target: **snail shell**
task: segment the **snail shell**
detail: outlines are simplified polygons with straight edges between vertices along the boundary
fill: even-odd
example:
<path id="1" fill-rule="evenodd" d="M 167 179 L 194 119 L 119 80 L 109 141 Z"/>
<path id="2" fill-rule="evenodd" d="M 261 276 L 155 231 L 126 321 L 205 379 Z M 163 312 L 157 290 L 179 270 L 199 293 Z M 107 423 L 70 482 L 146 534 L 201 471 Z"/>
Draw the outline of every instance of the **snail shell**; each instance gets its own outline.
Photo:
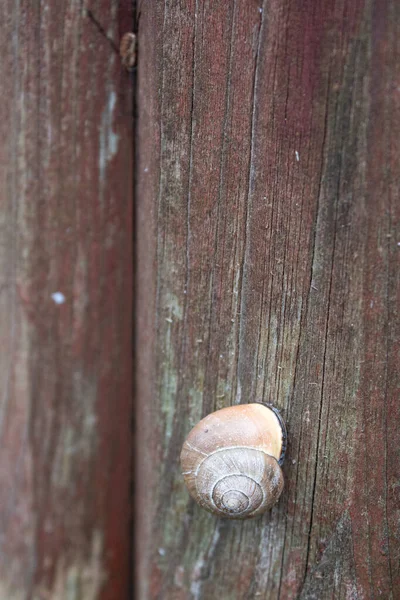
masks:
<path id="1" fill-rule="evenodd" d="M 183 446 L 181 454 L 181 468 L 188 491 L 200 506 L 218 516 L 229 518 L 243 519 L 259 515 L 272 507 L 277 501 L 283 489 L 283 476 L 280 466 L 283 462 L 286 445 L 286 431 L 284 423 L 278 411 L 273 406 L 257 403 L 227 407 L 205 417 L 190 432 Z"/>
<path id="2" fill-rule="evenodd" d="M 120 44 L 120 55 L 123 66 L 129 71 L 133 70 L 136 64 L 137 54 L 137 35 L 131 32 L 126 32 L 122 38 Z"/>

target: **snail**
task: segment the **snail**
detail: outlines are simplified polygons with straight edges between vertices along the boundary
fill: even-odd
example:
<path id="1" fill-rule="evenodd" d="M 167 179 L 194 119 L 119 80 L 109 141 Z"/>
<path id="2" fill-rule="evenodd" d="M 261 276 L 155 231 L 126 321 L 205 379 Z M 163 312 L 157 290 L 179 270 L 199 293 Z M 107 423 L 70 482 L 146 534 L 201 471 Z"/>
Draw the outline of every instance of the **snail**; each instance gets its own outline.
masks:
<path id="1" fill-rule="evenodd" d="M 244 519 L 257 516 L 271 508 L 278 500 L 283 489 L 284 482 L 281 468 L 284 458 L 287 437 L 285 425 L 277 409 L 268 404 L 253 403 L 245 405 L 237 405 L 221 409 L 205 417 L 190 431 L 181 451 L 181 466 L 184 480 L 190 494 L 200 506 L 218 516 L 233 519 Z"/>
<path id="2" fill-rule="evenodd" d="M 132 71 L 136 65 L 137 55 L 137 35 L 131 32 L 126 32 L 123 36 L 120 43 L 120 55 L 123 66 L 129 71 Z"/>

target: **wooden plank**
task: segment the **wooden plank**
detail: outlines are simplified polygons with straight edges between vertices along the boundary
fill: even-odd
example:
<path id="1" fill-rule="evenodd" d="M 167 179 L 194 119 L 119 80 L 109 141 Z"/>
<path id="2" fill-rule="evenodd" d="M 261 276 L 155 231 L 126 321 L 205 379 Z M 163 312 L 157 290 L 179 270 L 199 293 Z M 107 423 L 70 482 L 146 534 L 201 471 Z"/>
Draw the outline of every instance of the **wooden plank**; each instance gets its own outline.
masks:
<path id="1" fill-rule="evenodd" d="M 107 36 L 118 44 L 119 36 L 133 27 L 130 3 L 107 0 L 89 2 L 92 18 L 79 0 L 3 1 L 0 10 L 2 26 L 0 31 L 2 99 L 0 110 L 1 285 L 0 306 L 2 394 L 0 404 L 0 596 L 2 600 L 48 599 L 107 600 L 128 597 L 130 568 L 131 369 L 132 237 L 132 84 Z"/>
<path id="2" fill-rule="evenodd" d="M 398 508 L 399 504 L 399 273 L 400 5 L 394 0 L 325 0 L 314 2 L 192 0 L 184 3 L 153 1 L 140 3 L 139 56 L 138 267 L 137 404 L 137 578 L 139 599 L 267 599 L 395 598 L 400 595 Z M 179 452 L 186 433 L 201 417 L 216 408 L 255 400 L 271 401 L 282 411 L 288 423 L 289 447 L 285 470 L 286 488 L 279 504 L 263 518 L 245 522 L 222 521 L 200 510 L 188 497 L 179 470 Z"/>

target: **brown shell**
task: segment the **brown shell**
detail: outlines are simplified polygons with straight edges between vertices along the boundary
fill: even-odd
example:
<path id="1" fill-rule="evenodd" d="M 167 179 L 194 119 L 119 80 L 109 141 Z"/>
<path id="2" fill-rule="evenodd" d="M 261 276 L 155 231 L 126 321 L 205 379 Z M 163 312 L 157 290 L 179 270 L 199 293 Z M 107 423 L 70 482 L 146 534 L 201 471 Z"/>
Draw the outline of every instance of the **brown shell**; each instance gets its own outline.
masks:
<path id="1" fill-rule="evenodd" d="M 286 434 L 281 417 L 273 407 L 256 403 L 245 405 L 238 405 L 219 410 L 205 417 L 190 432 L 183 446 L 181 454 L 181 466 L 185 482 L 191 495 L 202 507 L 218 516 L 241 519 L 256 516 L 271 508 L 277 501 L 283 489 L 283 475 L 278 461 L 282 461 L 286 442 Z"/>
<path id="2" fill-rule="evenodd" d="M 121 40 L 120 45 L 120 55 L 122 63 L 127 70 L 132 70 L 136 66 L 137 50 L 137 38 L 135 34 L 131 32 L 127 32 L 129 33 L 125 33 Z"/>

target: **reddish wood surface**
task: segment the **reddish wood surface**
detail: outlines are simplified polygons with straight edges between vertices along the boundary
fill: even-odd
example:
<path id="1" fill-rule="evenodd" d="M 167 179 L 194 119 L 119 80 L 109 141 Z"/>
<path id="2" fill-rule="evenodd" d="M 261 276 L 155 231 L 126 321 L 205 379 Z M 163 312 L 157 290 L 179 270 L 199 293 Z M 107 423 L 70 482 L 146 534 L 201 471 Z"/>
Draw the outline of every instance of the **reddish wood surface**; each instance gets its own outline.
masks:
<path id="1" fill-rule="evenodd" d="M 250 1 L 152 0 L 140 3 L 139 39 L 138 282 L 137 387 L 137 587 L 140 600 L 225 599 L 392 599 L 400 597 L 399 545 L 399 307 L 400 57 L 400 4 L 394 0 Z M 184 488 L 178 461 L 181 444 L 192 425 L 214 408 L 257 400 L 271 401 L 284 413 L 289 429 L 288 457 L 284 468 L 286 488 L 279 504 L 262 519 L 237 523 L 220 520 L 195 507 Z"/>
<path id="2" fill-rule="evenodd" d="M 122 70 L 118 55 L 87 13 L 86 7 L 116 45 L 121 35 L 132 28 L 131 3 L 113 0 L 83 2 L 72 0 L 35 2 L 6 0 L 0 6 L 1 31 L 0 180 L 1 219 L 0 316 L 2 394 L 0 404 L 0 600 L 112 600 L 128 598 L 130 573 L 131 352 L 132 290 L 132 95 L 130 76 Z M 58 305 L 51 295 L 61 292 L 66 300 Z"/>

